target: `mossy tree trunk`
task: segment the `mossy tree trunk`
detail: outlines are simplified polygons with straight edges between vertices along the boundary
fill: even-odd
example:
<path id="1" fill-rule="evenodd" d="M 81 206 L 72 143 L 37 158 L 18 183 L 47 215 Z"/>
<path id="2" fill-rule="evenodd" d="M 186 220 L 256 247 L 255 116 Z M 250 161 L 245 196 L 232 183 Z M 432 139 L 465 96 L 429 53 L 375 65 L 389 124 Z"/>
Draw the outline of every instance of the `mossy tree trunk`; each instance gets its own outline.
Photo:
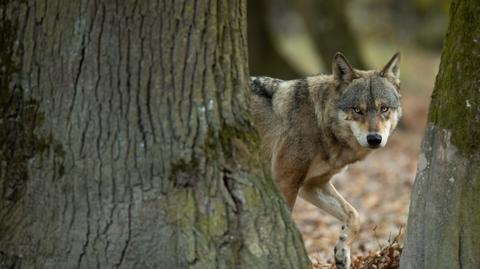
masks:
<path id="1" fill-rule="evenodd" d="M 480 112 L 480 2 L 473 0 L 457 0 L 452 2 L 450 11 L 451 19 L 444 45 L 443 52 L 430 107 L 428 127 L 424 139 L 418 165 L 418 169 L 411 200 L 405 249 L 401 259 L 401 268 L 406 269 L 435 268 L 441 269 L 468 268 L 480 268 Z"/>
<path id="2" fill-rule="evenodd" d="M 0 3 L 0 91 L 0 268 L 307 268 L 309 264 L 300 235 L 291 220 L 289 212 L 271 180 L 265 177 L 260 169 L 257 138 L 250 127 L 244 108 L 248 74 L 246 39 L 246 3 L 242 0 L 196 1 L 77 1 L 13 0 Z"/>
<path id="3" fill-rule="evenodd" d="M 356 68 L 365 69 L 366 65 L 363 59 L 359 45 L 352 28 L 350 26 L 347 15 L 347 4 L 345 0 L 296 0 L 294 4 L 304 18 L 306 26 L 314 42 L 316 48 L 326 66 L 329 66 L 336 52 L 341 52 L 347 56 L 351 64 Z"/>

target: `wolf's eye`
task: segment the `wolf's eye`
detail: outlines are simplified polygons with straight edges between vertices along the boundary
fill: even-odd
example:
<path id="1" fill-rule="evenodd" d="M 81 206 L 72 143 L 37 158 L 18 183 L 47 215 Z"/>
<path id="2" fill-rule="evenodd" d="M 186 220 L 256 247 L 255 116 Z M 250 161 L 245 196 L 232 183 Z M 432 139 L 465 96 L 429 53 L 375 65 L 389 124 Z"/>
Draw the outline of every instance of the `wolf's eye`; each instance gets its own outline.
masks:
<path id="1" fill-rule="evenodd" d="M 358 114 L 362 114 L 362 113 L 359 107 L 352 107 L 353 111 Z"/>
<path id="2" fill-rule="evenodd" d="M 384 113 L 388 111 L 389 111 L 389 107 L 385 106 L 382 106 L 381 108 L 381 112 Z"/>

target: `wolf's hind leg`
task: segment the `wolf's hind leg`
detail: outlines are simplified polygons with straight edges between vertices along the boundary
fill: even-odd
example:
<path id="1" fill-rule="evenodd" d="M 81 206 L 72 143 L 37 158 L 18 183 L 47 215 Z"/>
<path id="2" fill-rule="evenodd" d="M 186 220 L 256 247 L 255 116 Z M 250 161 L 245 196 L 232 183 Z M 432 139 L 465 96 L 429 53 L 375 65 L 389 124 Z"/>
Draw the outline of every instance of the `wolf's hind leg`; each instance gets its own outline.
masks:
<path id="1" fill-rule="evenodd" d="M 283 137 L 276 141 L 273 148 L 271 168 L 273 177 L 274 177 L 278 188 L 283 195 L 288 204 L 289 208 L 293 209 L 299 189 L 305 176 L 309 163 L 298 155 L 294 149 L 291 149 L 289 144 L 287 143 L 288 139 L 287 137 Z"/>
<path id="2" fill-rule="evenodd" d="M 360 224 L 358 212 L 341 196 L 330 182 L 327 182 L 319 186 L 306 182 L 306 184 L 300 188 L 299 194 L 303 199 L 324 210 L 328 213 L 341 221 L 345 224 L 342 228 L 341 234 L 335 246 L 334 253 L 335 261 L 338 269 L 350 269 L 350 249 L 349 247 L 358 234 Z"/>

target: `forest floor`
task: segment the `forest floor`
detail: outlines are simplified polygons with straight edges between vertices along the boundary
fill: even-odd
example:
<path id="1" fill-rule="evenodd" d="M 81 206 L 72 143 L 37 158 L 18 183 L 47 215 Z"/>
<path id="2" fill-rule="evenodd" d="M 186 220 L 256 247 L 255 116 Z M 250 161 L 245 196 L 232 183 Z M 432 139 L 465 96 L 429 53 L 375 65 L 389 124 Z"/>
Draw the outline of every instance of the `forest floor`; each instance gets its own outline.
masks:
<path id="1" fill-rule="evenodd" d="M 427 116 L 429 99 L 425 96 L 419 96 L 407 95 L 402 98 L 403 114 L 402 122 L 390 139 L 385 148 L 377 150 L 371 154 L 364 160 L 349 166 L 347 170 L 335 176 L 332 181 L 338 190 L 358 211 L 361 217 L 361 231 L 352 248 L 352 258 L 356 256 L 364 256 L 388 246 L 391 242 L 400 232 L 404 234 L 407 218 L 411 191 L 416 171 L 416 164 Z M 307 251 L 314 264 L 332 263 L 333 249 L 339 234 L 341 223 L 326 213 L 299 198 L 293 210 L 293 217 L 303 236 Z M 403 239 L 401 234 L 399 238 L 401 244 Z M 315 267 L 319 268 L 330 268 L 328 267 Z"/>

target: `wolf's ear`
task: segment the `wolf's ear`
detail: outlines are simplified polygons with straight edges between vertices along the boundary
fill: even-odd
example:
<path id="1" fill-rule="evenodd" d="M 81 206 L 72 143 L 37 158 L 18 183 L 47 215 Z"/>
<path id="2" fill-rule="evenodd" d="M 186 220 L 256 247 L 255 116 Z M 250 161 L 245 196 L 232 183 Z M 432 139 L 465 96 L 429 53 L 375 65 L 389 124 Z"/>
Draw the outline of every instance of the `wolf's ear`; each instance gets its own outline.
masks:
<path id="1" fill-rule="evenodd" d="M 384 77 L 391 77 L 395 79 L 395 81 L 399 82 L 400 78 L 400 53 L 398 52 L 393 55 L 393 56 L 390 60 L 381 71 L 380 75 Z"/>
<path id="2" fill-rule="evenodd" d="M 338 52 L 337 52 L 334 57 L 333 64 L 333 73 L 335 80 L 339 81 L 340 82 L 351 82 L 354 78 L 358 77 L 357 76 L 351 65 L 350 65 L 345 57 L 342 53 Z"/>

